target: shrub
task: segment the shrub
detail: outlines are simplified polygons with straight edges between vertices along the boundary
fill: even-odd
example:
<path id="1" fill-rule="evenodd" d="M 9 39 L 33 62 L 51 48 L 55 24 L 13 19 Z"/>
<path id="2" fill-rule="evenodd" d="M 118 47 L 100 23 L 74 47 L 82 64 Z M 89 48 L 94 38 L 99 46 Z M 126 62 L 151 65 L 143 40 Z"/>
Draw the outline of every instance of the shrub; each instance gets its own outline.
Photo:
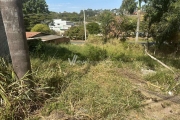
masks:
<path id="1" fill-rule="evenodd" d="M 27 41 L 28 43 L 29 51 L 35 53 L 44 51 L 46 49 L 44 48 L 45 46 L 44 47 L 45 43 L 40 40 L 36 39 L 35 40 L 31 40 Z"/>
<path id="2" fill-rule="evenodd" d="M 47 25 L 43 24 L 36 24 L 31 30 L 31 32 L 38 32 L 47 33 L 51 33 L 51 31 L 49 27 Z"/>
<path id="3" fill-rule="evenodd" d="M 88 24 L 87 25 L 87 29 L 90 34 L 96 34 L 100 33 L 100 27 L 98 23 L 93 22 Z"/>
<path id="4" fill-rule="evenodd" d="M 85 39 L 84 28 L 83 26 L 76 26 L 72 27 L 68 30 L 65 32 L 65 36 L 69 36 L 70 39 L 79 40 L 84 40 Z"/>

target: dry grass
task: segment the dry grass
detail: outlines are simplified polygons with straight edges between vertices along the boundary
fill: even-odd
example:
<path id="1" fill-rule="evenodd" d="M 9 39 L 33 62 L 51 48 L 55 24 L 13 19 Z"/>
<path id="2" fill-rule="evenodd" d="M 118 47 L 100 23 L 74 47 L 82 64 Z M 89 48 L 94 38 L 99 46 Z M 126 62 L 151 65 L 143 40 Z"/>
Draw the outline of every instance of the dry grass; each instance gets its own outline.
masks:
<path id="1" fill-rule="evenodd" d="M 84 74 L 82 77 L 74 79 L 70 84 L 66 90 L 60 95 L 56 103 L 47 104 L 43 111 L 47 111 L 44 114 L 50 113 L 53 109 L 49 109 L 49 106 L 54 107 L 54 109 L 59 109 L 63 111 L 66 111 L 66 114 L 69 114 L 77 119 L 84 118 L 84 119 L 88 117 L 94 119 L 121 119 L 125 117 L 130 109 L 137 109 L 140 104 L 141 98 L 136 93 L 131 84 L 126 78 L 121 77 L 117 74 L 114 73 L 114 68 L 109 64 L 114 64 L 109 62 L 107 66 L 107 61 L 103 61 L 94 66 L 86 67 L 89 65 L 83 65 L 84 69 L 79 69 L 75 68 L 80 66 L 75 66 L 71 69 L 75 69 L 75 71 L 84 72 L 84 70 L 88 68 L 88 73 Z"/>

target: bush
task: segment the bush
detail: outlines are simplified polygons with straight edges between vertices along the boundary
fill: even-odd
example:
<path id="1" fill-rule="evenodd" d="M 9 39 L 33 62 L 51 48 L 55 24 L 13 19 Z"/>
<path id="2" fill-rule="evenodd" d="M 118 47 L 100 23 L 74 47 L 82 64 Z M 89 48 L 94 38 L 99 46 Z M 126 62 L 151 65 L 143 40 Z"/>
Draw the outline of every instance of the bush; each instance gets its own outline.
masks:
<path id="1" fill-rule="evenodd" d="M 31 40 L 27 41 L 28 43 L 29 51 L 35 53 L 39 52 L 43 52 L 45 50 L 44 46 L 45 47 L 44 45 L 46 44 L 40 40 L 36 39 L 35 40 Z"/>
<path id="2" fill-rule="evenodd" d="M 49 27 L 47 25 L 43 24 L 36 24 L 31 30 L 31 32 L 38 32 L 47 33 L 51 33 L 51 31 Z"/>
<path id="3" fill-rule="evenodd" d="M 85 39 L 84 28 L 83 26 L 76 26 L 72 27 L 68 30 L 65 32 L 65 36 L 69 36 L 70 39 L 77 40 L 84 40 Z"/>
<path id="4" fill-rule="evenodd" d="M 96 34 L 100 33 L 100 27 L 98 23 L 93 22 L 88 24 L 87 25 L 87 29 L 90 34 Z"/>

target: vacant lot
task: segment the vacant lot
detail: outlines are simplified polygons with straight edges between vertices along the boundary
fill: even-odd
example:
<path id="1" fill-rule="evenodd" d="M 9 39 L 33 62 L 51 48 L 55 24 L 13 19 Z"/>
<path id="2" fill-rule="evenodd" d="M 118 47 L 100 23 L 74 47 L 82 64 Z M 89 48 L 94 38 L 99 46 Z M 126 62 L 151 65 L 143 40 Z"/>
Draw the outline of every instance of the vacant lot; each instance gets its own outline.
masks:
<path id="1" fill-rule="evenodd" d="M 34 49 L 31 53 L 31 59 L 34 81 L 36 85 L 35 92 L 36 90 L 36 96 L 32 98 L 27 98 L 27 92 L 24 87 L 17 89 L 22 91 L 16 99 L 7 94 L 6 97 L 11 104 L 11 108 L 5 110 L 2 106 L 0 114 L 2 119 L 12 119 L 16 117 L 20 119 L 28 118 L 33 120 L 37 119 L 46 120 L 89 120 L 87 119 L 96 120 L 126 119 L 139 120 L 167 120 L 171 119 L 178 120 L 180 113 L 180 100 L 179 93 L 180 89 L 179 82 L 179 57 L 171 54 L 165 56 L 161 54 L 153 55 L 157 58 L 169 66 L 175 71 L 176 75 L 144 53 L 144 47 L 137 45 L 125 43 L 121 43 L 115 40 L 105 44 L 94 44 L 86 43 L 83 45 L 61 45 L 57 46 L 53 45 L 42 45 L 40 49 Z M 5 67 L 1 67 L 0 72 L 3 76 L 0 79 L 9 80 L 11 86 L 15 81 L 11 73 L 12 72 L 8 65 Z M 4 88 L 8 94 L 10 88 Z M 33 110 L 32 105 L 36 106 Z M 16 91 L 16 89 L 11 89 L 12 91 Z M 34 101 L 28 103 L 27 101 Z"/>

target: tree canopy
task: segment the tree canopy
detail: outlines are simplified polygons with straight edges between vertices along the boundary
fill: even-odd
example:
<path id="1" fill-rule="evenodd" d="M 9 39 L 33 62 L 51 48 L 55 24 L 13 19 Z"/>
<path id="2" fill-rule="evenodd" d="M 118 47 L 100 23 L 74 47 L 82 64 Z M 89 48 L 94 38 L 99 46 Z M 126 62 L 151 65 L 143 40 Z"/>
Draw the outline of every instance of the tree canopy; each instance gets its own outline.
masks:
<path id="1" fill-rule="evenodd" d="M 84 40 L 85 39 L 84 28 L 83 26 L 74 26 L 72 27 L 68 30 L 65 32 L 65 35 L 70 37 L 70 39 L 77 40 Z"/>
<path id="2" fill-rule="evenodd" d="M 48 22 L 51 18 L 51 15 L 49 14 L 48 5 L 47 5 L 45 0 L 22 0 L 23 5 L 23 9 L 24 19 L 26 31 L 30 31 L 31 29 L 34 25 L 47 22 L 48 19 Z"/>
<path id="3" fill-rule="evenodd" d="M 48 5 L 47 5 L 45 0 L 22 0 L 23 4 L 23 13 L 26 14 L 32 14 L 36 13 L 34 14 L 44 13 L 48 13 L 49 12 L 48 7 Z"/>
<path id="4" fill-rule="evenodd" d="M 125 12 L 123 11 L 126 11 L 130 13 L 131 14 L 134 12 L 137 7 L 136 4 L 138 4 L 134 1 L 136 0 L 123 0 L 122 5 L 120 7 L 120 12 L 123 13 Z"/>
<path id="5" fill-rule="evenodd" d="M 148 28 L 150 32 L 153 36 L 153 37 L 158 44 L 161 45 L 162 43 L 166 41 L 167 42 L 170 44 L 179 42 L 179 40 L 177 39 L 173 39 L 173 37 L 174 37 L 178 34 L 180 26 L 180 12 L 179 14 L 180 8 L 180 0 L 149 0 L 149 1 L 146 7 L 146 11 L 145 20 L 148 21 Z"/>
<path id="6" fill-rule="evenodd" d="M 93 23 L 88 23 L 86 29 L 87 27 L 88 32 L 91 34 L 96 34 L 100 33 L 100 27 L 98 23 L 92 22 Z"/>

